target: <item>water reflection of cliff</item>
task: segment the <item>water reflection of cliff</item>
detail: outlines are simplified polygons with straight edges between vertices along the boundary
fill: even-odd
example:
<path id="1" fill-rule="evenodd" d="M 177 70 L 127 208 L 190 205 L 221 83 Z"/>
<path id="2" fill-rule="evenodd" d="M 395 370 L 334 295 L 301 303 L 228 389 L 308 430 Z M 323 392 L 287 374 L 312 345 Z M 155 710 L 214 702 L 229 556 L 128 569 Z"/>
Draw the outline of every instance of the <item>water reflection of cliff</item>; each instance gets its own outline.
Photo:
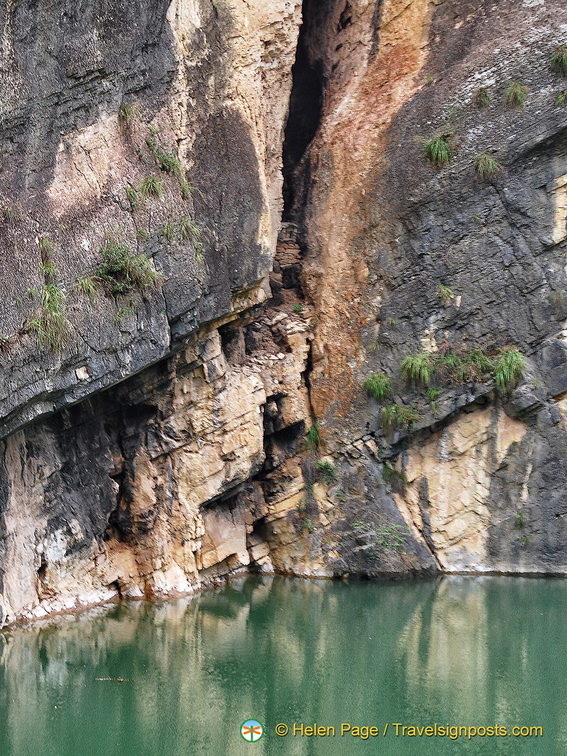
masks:
<path id="1" fill-rule="evenodd" d="M 567 582 L 464 577 L 402 584 L 346 584 L 267 578 L 246 578 L 219 591 L 163 604 L 130 603 L 37 627 L 14 630 L 0 635 L 0 752 L 5 756 L 69 756 L 83 753 L 93 756 L 173 756 L 190 754 L 245 754 L 251 747 L 239 738 L 238 725 L 251 715 L 273 728 L 277 722 L 317 724 L 449 721 L 466 724 L 538 724 L 542 710 L 551 721 L 564 725 L 567 699 L 562 664 L 549 653 L 550 646 L 559 650 L 567 645 L 567 627 L 562 617 Z M 276 738 L 272 732 L 254 747 L 256 755 L 366 753 L 340 740 Z M 381 752 L 395 754 L 416 753 L 416 743 L 381 741 Z M 445 744 L 422 744 L 419 752 L 445 754 Z M 530 754 L 541 753 L 531 743 Z"/>
<path id="2" fill-rule="evenodd" d="M 400 663 L 399 673 L 407 689 L 408 712 L 420 721 L 440 721 L 443 717 L 454 723 L 486 725 L 542 724 L 542 715 L 546 720 L 548 737 L 564 744 L 567 733 L 565 666 L 551 651 L 567 647 L 567 626 L 564 615 L 567 581 L 498 577 L 453 577 L 440 581 L 427 600 L 419 604 L 399 637 L 398 652 Z M 531 742 L 530 753 L 540 753 L 541 745 Z M 516 753 L 507 741 L 509 749 L 497 753 Z"/>
<path id="3" fill-rule="evenodd" d="M 131 603 L 60 620 L 43 627 L 22 628 L 0 636 L 0 677 L 4 727 L 0 731 L 0 752 L 7 756 L 32 756 L 37 753 L 65 756 L 72 753 L 138 755 L 238 752 L 248 745 L 239 739 L 238 725 L 251 715 L 273 726 L 279 721 L 333 724 L 344 719 L 376 721 L 390 697 L 389 683 L 395 671 L 395 627 L 406 622 L 421 598 L 431 590 L 427 584 L 378 586 L 364 583 L 347 586 L 326 581 L 305 581 L 265 578 L 241 580 L 222 590 L 163 604 Z M 306 739 L 272 740 L 257 744 L 256 753 L 308 754 L 314 752 Z M 125 678 L 122 682 L 95 678 Z"/>

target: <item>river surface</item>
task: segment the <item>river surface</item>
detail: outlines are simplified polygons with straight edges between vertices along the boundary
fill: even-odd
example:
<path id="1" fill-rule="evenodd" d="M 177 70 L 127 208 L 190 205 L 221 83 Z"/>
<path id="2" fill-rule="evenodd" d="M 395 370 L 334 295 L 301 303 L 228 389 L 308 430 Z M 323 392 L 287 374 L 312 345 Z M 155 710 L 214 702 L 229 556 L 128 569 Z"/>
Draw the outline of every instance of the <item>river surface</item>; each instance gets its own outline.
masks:
<path id="1" fill-rule="evenodd" d="M 278 578 L 243 578 L 217 591 L 165 603 L 130 602 L 0 633 L 0 756 L 268 756 L 286 754 L 301 756 L 388 754 L 396 755 L 494 754 L 562 756 L 567 753 L 567 580 L 494 577 L 446 577 L 440 580 L 378 584 L 297 580 Z M 251 717 L 264 725 L 264 736 L 252 744 L 240 735 L 241 724 Z M 511 736 L 512 727 L 543 727 L 543 735 Z M 459 727 L 488 728 L 474 737 L 449 729 Z"/>

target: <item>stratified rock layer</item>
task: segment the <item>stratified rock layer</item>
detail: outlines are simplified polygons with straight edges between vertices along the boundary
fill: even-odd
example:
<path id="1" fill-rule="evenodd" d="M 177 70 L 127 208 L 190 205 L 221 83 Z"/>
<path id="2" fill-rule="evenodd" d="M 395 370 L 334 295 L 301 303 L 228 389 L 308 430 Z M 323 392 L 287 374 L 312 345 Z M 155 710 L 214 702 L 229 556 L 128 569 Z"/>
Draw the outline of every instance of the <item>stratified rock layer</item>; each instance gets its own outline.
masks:
<path id="1" fill-rule="evenodd" d="M 281 145 L 301 8 L 298 2 L 226 3 L 197 2 L 115 3 L 99 13 L 94 3 L 72 9 L 58 3 L 45 10 L 14 3 L 2 3 L 3 55 L 2 137 L 3 151 L 0 196 L 4 256 L 0 310 L 2 336 L 11 340 L 10 355 L 2 374 L 0 405 L 4 435 L 36 417 L 63 407 L 108 386 L 168 355 L 202 324 L 266 299 L 264 280 L 270 269 L 281 212 Z M 99 291 L 93 303 L 80 289 L 80 280 L 101 266 L 101 247 L 109 238 L 151 258 L 160 278 L 154 290 L 115 302 Z M 66 295 L 65 307 L 69 332 L 65 348 L 54 354 L 38 348 L 31 322 L 39 316 L 42 289 L 47 282 L 46 262 L 56 270 L 48 275 Z"/>
<path id="2" fill-rule="evenodd" d="M 554 49 L 567 42 L 567 11 L 559 0 L 486 2 L 410 0 L 243 1 L 177 0 L 149 5 L 141 0 L 101 10 L 91 3 L 81 9 L 2 3 L 0 237 L 2 252 L 0 317 L 2 470 L 0 500 L 0 624 L 118 597 L 180 594 L 243 570 L 280 571 L 299 575 L 396 577 L 456 570 L 567 574 L 565 511 L 567 353 L 566 349 L 567 111 L 558 101 L 567 81 L 550 63 Z M 512 346 L 526 356 L 522 376 L 503 387 L 487 372 L 436 376 L 429 388 L 403 379 L 400 363 L 410 354 L 494 357 Z M 118 293 L 101 274 L 104 249 L 119 249 L 152 274 L 153 284 Z M 431 165 L 423 147 L 431 137 L 443 138 L 455 155 L 449 165 Z M 377 372 L 389 376 L 392 393 L 378 402 L 363 390 L 364 379 Z M 411 420 L 387 428 L 382 408 L 395 403 L 412 411 Z M 527 88 L 524 106 L 507 103 L 507 88 L 515 81 Z M 495 175 L 482 177 L 474 166 L 482 153 L 497 160 Z M 56 308 L 56 338 L 40 337 L 53 312 Z"/>
<path id="3" fill-rule="evenodd" d="M 566 80 L 552 65 L 552 53 L 565 42 L 567 14 L 560 2 L 389 2 L 336 4 L 333 13 L 308 29 L 311 66 L 324 70 L 326 89 L 320 128 L 295 171 L 299 187 L 290 217 L 300 225 L 305 258 L 301 283 L 316 308 L 310 396 L 328 450 L 347 458 L 355 470 L 374 456 L 373 439 L 384 466 L 380 473 L 413 535 L 422 541 L 442 570 L 567 573 L 564 474 L 565 466 L 564 393 L 567 389 L 565 339 L 566 295 L 565 255 L 567 230 L 563 187 L 567 171 L 566 110 L 558 101 Z M 521 386 L 496 390 L 493 379 L 432 380 L 432 394 L 402 377 L 401 363 L 408 354 L 466 355 L 477 350 L 491 356 L 512 345 L 526 356 Z M 364 392 L 364 379 L 377 372 L 388 376 L 393 392 L 379 403 Z M 432 165 L 424 146 L 433 137 L 446 139 L 454 155 L 449 165 Z M 394 403 L 413 412 L 412 421 L 389 431 L 383 418 L 383 408 Z M 493 176 L 481 177 L 474 165 L 482 152 L 494 156 L 499 167 Z M 526 87 L 525 105 L 513 106 L 507 100 L 511 83 Z M 378 483 L 367 497 L 388 511 Z M 483 108 L 479 102 L 480 89 L 486 89 L 490 102 Z"/>

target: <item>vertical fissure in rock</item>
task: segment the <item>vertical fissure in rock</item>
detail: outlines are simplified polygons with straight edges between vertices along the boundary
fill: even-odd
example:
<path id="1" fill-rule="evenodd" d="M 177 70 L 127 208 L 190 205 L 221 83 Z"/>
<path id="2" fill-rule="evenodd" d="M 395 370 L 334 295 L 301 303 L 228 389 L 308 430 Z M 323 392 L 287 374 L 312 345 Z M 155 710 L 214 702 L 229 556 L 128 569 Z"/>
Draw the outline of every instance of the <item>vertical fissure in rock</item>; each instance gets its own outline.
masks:
<path id="1" fill-rule="evenodd" d="M 293 220 L 293 213 L 296 202 L 298 175 L 297 170 L 306 151 L 317 131 L 321 119 L 324 90 L 324 82 L 322 58 L 317 55 L 316 45 L 313 44 L 313 32 L 317 24 L 317 17 L 321 12 L 321 3 L 317 0 L 303 0 L 303 20 L 299 33 L 295 64 L 291 67 L 293 80 L 283 148 L 283 195 L 284 201 L 283 222 Z"/>

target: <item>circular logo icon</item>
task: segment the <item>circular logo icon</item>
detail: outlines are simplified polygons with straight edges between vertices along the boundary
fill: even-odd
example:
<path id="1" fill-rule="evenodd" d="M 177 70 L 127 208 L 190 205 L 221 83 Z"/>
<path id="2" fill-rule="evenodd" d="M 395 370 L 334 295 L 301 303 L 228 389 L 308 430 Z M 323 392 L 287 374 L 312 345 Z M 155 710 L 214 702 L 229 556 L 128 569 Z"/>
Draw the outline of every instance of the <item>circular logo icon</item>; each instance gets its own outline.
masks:
<path id="1" fill-rule="evenodd" d="M 262 737 L 264 733 L 262 724 L 258 720 L 248 719 L 241 725 L 240 732 L 242 738 L 248 742 L 256 742 Z"/>

